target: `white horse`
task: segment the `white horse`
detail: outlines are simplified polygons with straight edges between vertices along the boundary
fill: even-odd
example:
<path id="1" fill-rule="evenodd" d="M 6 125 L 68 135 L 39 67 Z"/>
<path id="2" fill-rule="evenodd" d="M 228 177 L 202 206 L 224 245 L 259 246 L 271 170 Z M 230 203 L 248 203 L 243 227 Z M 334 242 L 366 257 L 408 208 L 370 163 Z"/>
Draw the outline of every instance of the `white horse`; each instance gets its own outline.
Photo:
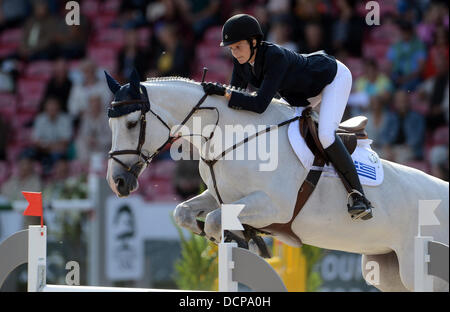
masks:
<path id="1" fill-rule="evenodd" d="M 373 218 L 366 221 L 360 220 L 352 221 L 347 211 L 347 193 L 340 180 L 334 177 L 321 177 L 315 190 L 292 224 L 292 230 L 304 243 L 322 248 L 362 254 L 362 270 L 364 279 L 371 269 L 365 265 L 370 261 L 377 261 L 380 270 L 378 284 L 373 285 L 383 291 L 412 291 L 414 286 L 414 237 L 417 233 L 419 200 L 442 200 L 435 213 L 442 225 L 425 227 L 421 235 L 432 235 L 434 240 L 449 244 L 449 183 L 412 168 L 383 160 L 384 182 L 376 187 L 364 186 L 364 192 L 374 207 Z M 308 173 L 295 154 L 288 141 L 287 131 L 288 126 L 278 128 L 278 167 L 272 171 L 259 171 L 261 160 L 219 160 L 213 168 L 217 179 L 217 188 L 224 203 L 245 205 L 239 216 L 240 222 L 259 229 L 273 223 L 287 223 L 291 219 L 299 188 Z M 129 100 L 130 89 L 141 90 L 141 99 L 146 91 L 152 111 L 123 112 L 108 121 L 112 132 L 112 151 L 135 150 L 138 144 L 145 153 L 154 154 L 168 139 L 169 129 L 182 123 L 205 93 L 198 82 L 176 77 L 151 79 L 139 84 L 139 80 L 122 86 L 109 81 L 110 88 L 115 94 L 115 101 L 119 103 Z M 274 125 L 294 117 L 294 109 L 275 98 L 263 114 L 235 110 L 228 108 L 224 97 L 209 96 L 200 107 L 213 107 L 217 109 L 197 110 L 184 124 L 193 135 L 206 135 L 193 126 L 194 117 L 200 118 L 203 126 L 208 126 L 213 131 L 219 115 L 217 127 L 223 131 L 216 131 L 214 136 L 225 135 L 225 125 Z M 221 210 L 210 171 L 204 161 L 199 161 L 199 172 L 208 189 L 203 193 L 178 205 L 173 214 L 178 224 L 198 234 L 202 231 L 197 222 L 197 217 L 205 218 L 204 231 L 207 237 L 220 241 L 221 235 Z M 113 192 L 120 196 L 127 196 L 138 188 L 137 177 L 146 167 L 137 154 L 120 153 L 108 162 L 107 180 Z M 191 142 L 200 153 L 206 140 L 194 140 L 194 136 L 181 138 Z M 448 283 L 435 277 L 434 286 L 437 291 L 448 290 Z M 299 244 L 286 237 L 278 236 L 279 240 L 295 247 Z M 140 128 L 145 132 L 145 141 L 139 144 Z M 146 126 L 139 121 L 143 113 L 146 119 Z"/>

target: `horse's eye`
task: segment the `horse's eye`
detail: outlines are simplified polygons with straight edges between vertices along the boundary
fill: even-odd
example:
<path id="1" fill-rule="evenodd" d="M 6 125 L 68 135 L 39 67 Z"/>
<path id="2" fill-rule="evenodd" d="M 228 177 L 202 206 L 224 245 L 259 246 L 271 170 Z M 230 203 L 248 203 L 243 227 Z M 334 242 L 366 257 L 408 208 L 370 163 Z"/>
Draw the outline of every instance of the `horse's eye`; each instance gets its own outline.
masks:
<path id="1" fill-rule="evenodd" d="M 131 121 L 127 122 L 127 128 L 130 129 L 134 128 L 137 124 L 138 123 L 138 119 L 137 121 Z"/>

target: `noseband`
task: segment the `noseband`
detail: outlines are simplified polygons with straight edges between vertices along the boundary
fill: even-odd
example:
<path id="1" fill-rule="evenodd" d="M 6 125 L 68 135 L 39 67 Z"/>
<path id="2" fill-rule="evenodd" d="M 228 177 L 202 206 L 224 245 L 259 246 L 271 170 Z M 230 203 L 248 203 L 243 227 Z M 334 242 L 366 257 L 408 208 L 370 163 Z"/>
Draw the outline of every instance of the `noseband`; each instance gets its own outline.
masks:
<path id="1" fill-rule="evenodd" d="M 180 136 L 171 136 L 171 130 L 167 123 L 157 114 L 151 109 L 151 105 L 145 88 L 141 86 L 141 89 L 146 96 L 146 99 L 118 101 L 113 101 L 108 111 L 108 117 L 119 117 L 140 109 L 141 113 L 140 118 L 140 128 L 138 144 L 137 148 L 134 150 L 125 150 L 111 151 L 108 153 L 110 159 L 112 159 L 118 163 L 137 178 L 140 171 L 144 165 L 148 165 L 154 157 L 158 155 L 167 145 L 180 137 Z M 146 112 L 150 112 L 170 131 L 167 139 L 153 154 L 149 156 L 143 153 L 142 148 L 145 142 L 146 130 Z M 175 132 L 176 133 L 189 119 L 197 110 L 201 109 L 200 106 L 206 99 L 207 95 L 205 94 L 198 102 L 182 122 Z M 139 160 L 130 167 L 115 156 L 120 155 L 139 155 Z M 123 113 L 113 113 L 114 108 L 127 107 Z M 218 109 L 209 107 L 205 107 L 205 109 Z M 214 133 L 213 131 L 208 139 L 210 139 Z M 219 119 L 218 117 L 216 124 L 217 127 Z"/>

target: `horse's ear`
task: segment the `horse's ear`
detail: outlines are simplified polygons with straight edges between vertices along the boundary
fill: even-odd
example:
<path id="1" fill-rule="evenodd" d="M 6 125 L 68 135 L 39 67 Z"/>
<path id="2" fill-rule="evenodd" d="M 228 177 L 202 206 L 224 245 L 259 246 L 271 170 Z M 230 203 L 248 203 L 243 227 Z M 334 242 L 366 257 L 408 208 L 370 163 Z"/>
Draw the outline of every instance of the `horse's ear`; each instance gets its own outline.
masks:
<path id="1" fill-rule="evenodd" d="M 119 83 L 111 76 L 105 71 L 104 71 L 106 78 L 107 83 L 109 87 L 113 94 L 115 94 L 121 87 Z"/>
<path id="2" fill-rule="evenodd" d="M 136 69 L 133 69 L 133 70 L 130 77 L 130 87 L 134 94 L 138 97 L 140 93 L 140 78 L 138 73 Z"/>

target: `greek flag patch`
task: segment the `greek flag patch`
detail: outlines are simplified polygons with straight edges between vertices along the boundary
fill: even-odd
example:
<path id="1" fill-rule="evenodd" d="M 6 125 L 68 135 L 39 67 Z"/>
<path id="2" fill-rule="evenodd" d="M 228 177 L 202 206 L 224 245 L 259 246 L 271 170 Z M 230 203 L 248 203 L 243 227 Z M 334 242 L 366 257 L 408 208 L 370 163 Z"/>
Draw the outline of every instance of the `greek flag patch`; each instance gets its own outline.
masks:
<path id="1" fill-rule="evenodd" d="M 359 175 L 370 179 L 375 181 L 376 179 L 376 169 L 375 167 L 368 164 L 363 163 L 355 160 L 354 162 L 356 170 L 358 174 Z"/>

